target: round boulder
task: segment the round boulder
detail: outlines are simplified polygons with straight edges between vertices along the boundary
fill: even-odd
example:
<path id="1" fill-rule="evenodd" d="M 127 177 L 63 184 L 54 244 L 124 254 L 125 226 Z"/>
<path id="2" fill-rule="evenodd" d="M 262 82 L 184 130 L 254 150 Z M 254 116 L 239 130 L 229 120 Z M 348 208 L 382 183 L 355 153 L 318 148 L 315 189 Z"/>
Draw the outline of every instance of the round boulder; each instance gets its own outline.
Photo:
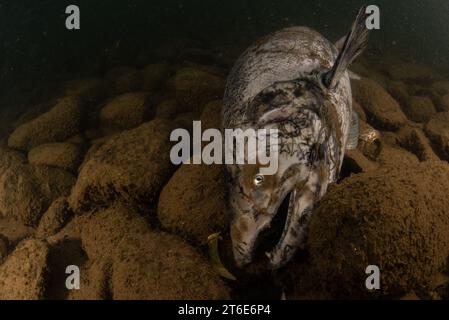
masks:
<path id="1" fill-rule="evenodd" d="M 54 167 L 57 167 L 70 172 L 76 172 L 83 158 L 83 155 L 79 146 L 69 143 L 52 143 L 50 144 L 44 144 L 34 148 L 29 151 L 28 156 L 28 160 L 30 164 L 41 165 L 46 165 Z"/>
<path id="2" fill-rule="evenodd" d="M 0 267 L 0 300 L 38 300 L 44 298 L 45 288 L 45 280 L 47 269 L 47 260 L 49 251 L 46 244 L 38 240 L 25 240 L 21 242 Z"/>
<path id="3" fill-rule="evenodd" d="M 197 300 L 226 299 L 230 298 L 229 290 L 205 259 L 192 247 L 185 243 L 177 237 L 169 234 L 152 232 L 141 235 L 130 235 L 123 239 L 117 249 L 117 253 L 114 260 L 112 277 L 113 299 L 124 300 Z"/>
<path id="4" fill-rule="evenodd" d="M 68 97 L 63 99 L 54 107 L 51 110 L 29 122 L 18 127 L 10 136 L 8 142 L 8 146 L 14 149 L 28 151 L 35 147 L 45 143 L 62 142 L 74 135 L 80 132 L 81 119 L 82 115 L 82 108 L 79 99 L 72 97 Z"/>
<path id="5" fill-rule="evenodd" d="M 140 125 L 149 119 L 151 115 L 151 111 L 149 97 L 148 93 L 138 92 L 132 92 L 134 93 L 129 93 L 116 97 L 106 104 L 100 113 L 100 122 L 103 128 L 108 131 L 120 131 L 134 128 Z"/>
<path id="6" fill-rule="evenodd" d="M 26 165 L 10 168 L 0 177 L 0 211 L 19 220 L 24 224 L 28 226 L 36 226 L 43 214 L 49 207 L 53 201 L 60 197 L 69 195 L 70 191 L 76 180 L 73 175 L 61 169 L 44 166 Z"/>
<path id="7" fill-rule="evenodd" d="M 158 206 L 158 217 L 163 227 L 172 232 L 179 235 L 196 244 L 205 245 L 210 234 L 221 231 L 226 229 L 228 217 L 226 210 L 224 195 L 225 195 L 225 179 L 220 165 L 191 165 L 185 164 L 178 169 L 169 182 L 164 188 L 161 194 Z"/>
<path id="8" fill-rule="evenodd" d="M 98 259 L 103 258 L 108 259 L 112 258 L 113 252 L 122 239 L 127 235 L 131 234 L 136 235 L 148 232 L 150 226 L 146 220 L 134 211 L 121 205 L 118 205 L 108 209 L 94 213 L 87 224 L 85 223 L 81 230 L 81 238 L 84 249 L 90 259 Z"/>
<path id="9" fill-rule="evenodd" d="M 309 243 L 313 272 L 317 277 L 316 281 L 322 283 L 325 291 L 330 293 L 336 298 L 364 298 L 400 296 L 412 290 L 429 284 L 433 276 L 446 261 L 449 251 L 449 199 L 446 194 L 449 187 L 449 165 L 440 161 L 419 163 L 411 167 L 388 167 L 375 171 L 350 177 L 330 190 L 312 216 L 310 224 Z M 378 266 L 381 273 L 381 290 L 369 291 L 365 285 L 367 266 Z"/>
<path id="10" fill-rule="evenodd" d="M 436 152 L 441 158 L 449 161 L 449 112 L 442 113 L 438 113 L 434 115 L 425 127 L 425 132 L 432 144 Z"/>
<path id="11" fill-rule="evenodd" d="M 420 123 L 427 123 L 430 119 L 436 112 L 435 107 L 432 101 L 429 97 L 412 96 L 404 106 L 404 111 L 410 120 Z"/>
<path id="12" fill-rule="evenodd" d="M 96 207 L 104 207 L 118 201 L 141 208 L 145 213 L 153 206 L 163 186 L 169 179 L 174 169 L 170 159 L 170 143 L 169 138 L 172 128 L 172 124 L 166 120 L 155 119 L 136 128 L 113 136 L 102 145 L 90 156 L 88 161 L 83 164 L 76 184 L 72 191 L 69 202 L 71 207 L 76 211 L 88 211 Z"/>
<path id="13" fill-rule="evenodd" d="M 400 128 L 407 120 L 398 103 L 378 84 L 374 81 L 369 79 L 363 79 L 353 83 L 353 94 L 355 99 L 364 109 L 366 113 L 368 122 L 377 128 L 387 130 L 392 130 L 394 131 Z"/>
<path id="14" fill-rule="evenodd" d="M 184 112 L 192 111 L 193 112 L 199 114 L 206 103 L 208 102 L 222 97 L 224 92 L 225 80 L 222 78 L 204 71 L 192 68 L 183 68 L 178 71 L 174 77 L 173 83 L 178 104 L 183 108 Z"/>

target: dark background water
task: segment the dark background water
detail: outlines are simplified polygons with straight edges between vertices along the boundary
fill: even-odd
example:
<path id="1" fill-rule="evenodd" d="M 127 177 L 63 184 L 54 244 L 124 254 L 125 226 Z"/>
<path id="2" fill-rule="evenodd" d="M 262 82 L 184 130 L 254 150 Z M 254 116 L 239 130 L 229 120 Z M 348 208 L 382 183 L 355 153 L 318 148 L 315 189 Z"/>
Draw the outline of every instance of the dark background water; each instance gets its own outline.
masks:
<path id="1" fill-rule="evenodd" d="M 57 0 L 0 0 L 0 98 L 1 110 L 18 108 L 19 104 L 29 103 L 27 97 L 36 95 L 45 96 L 50 83 L 72 76 L 94 73 L 110 64 L 135 65 L 138 54 L 155 48 L 164 40 L 176 38 L 190 38 L 208 41 L 212 43 L 247 43 L 264 34 L 289 25 L 305 25 L 313 27 L 332 40 L 336 40 L 346 33 L 359 7 L 363 4 L 377 4 L 381 10 L 381 31 L 376 31 L 371 41 L 372 45 L 382 48 L 382 52 L 398 52 L 414 61 L 422 61 L 443 70 L 449 67 L 449 48 L 448 33 L 449 1 L 445 0 L 386 0 L 372 1 L 350 0 L 259 0 L 255 1 L 235 0 L 79 0 L 75 1 Z M 81 10 L 81 31 L 69 31 L 65 29 L 65 7 L 70 4 L 77 4 Z"/>

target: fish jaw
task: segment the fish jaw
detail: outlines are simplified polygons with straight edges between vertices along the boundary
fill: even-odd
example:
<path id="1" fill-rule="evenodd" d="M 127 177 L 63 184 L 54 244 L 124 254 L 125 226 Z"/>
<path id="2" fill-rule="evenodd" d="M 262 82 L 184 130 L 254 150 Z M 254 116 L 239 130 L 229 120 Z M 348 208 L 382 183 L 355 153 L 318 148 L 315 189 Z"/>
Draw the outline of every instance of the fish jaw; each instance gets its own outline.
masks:
<path id="1" fill-rule="evenodd" d="M 254 219 L 254 215 L 242 215 L 233 220 L 231 227 L 231 235 L 234 258 L 237 266 L 241 268 L 251 263 L 253 259 L 254 250 L 256 241 L 261 232 L 269 228 L 271 219 L 264 218 L 265 221 L 257 221 Z"/>

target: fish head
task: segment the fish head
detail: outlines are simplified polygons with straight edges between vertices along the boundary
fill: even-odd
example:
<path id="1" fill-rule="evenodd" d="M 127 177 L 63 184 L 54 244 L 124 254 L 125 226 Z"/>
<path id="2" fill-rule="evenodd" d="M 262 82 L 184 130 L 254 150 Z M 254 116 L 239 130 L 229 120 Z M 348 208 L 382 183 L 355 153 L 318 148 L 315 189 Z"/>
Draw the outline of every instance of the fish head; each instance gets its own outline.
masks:
<path id="1" fill-rule="evenodd" d="M 253 262 L 255 251 L 259 249 L 267 233 L 277 233 L 271 227 L 281 228 L 281 232 L 285 227 L 287 214 L 282 218 L 278 218 L 281 205 L 287 213 L 291 208 L 289 197 L 293 190 L 305 182 L 310 171 L 310 164 L 313 145 L 319 131 L 319 120 L 317 115 L 311 108 L 317 108 L 318 99 L 315 92 L 305 91 L 307 83 L 303 82 L 287 82 L 277 84 L 263 91 L 253 102 L 250 109 L 253 113 L 252 123 L 254 128 L 277 129 L 279 133 L 278 148 L 279 152 L 277 170 L 274 174 L 268 175 L 262 173 L 264 166 L 260 164 L 228 165 L 229 186 L 228 193 L 229 205 L 231 216 L 231 235 L 234 257 L 237 265 L 241 267 Z M 271 251 L 271 247 L 261 249 Z"/>

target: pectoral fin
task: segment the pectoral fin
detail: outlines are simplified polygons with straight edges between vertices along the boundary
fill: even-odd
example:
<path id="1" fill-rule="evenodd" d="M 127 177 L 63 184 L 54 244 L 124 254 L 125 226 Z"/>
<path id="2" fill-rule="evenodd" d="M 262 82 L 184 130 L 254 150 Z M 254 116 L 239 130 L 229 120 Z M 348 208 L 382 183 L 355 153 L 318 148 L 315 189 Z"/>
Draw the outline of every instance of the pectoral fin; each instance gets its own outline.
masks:
<path id="1" fill-rule="evenodd" d="M 359 117 L 356 111 L 352 110 L 352 114 L 350 126 L 348 133 L 348 137 L 346 145 L 346 150 L 353 150 L 357 148 L 358 147 L 359 133 Z"/>

